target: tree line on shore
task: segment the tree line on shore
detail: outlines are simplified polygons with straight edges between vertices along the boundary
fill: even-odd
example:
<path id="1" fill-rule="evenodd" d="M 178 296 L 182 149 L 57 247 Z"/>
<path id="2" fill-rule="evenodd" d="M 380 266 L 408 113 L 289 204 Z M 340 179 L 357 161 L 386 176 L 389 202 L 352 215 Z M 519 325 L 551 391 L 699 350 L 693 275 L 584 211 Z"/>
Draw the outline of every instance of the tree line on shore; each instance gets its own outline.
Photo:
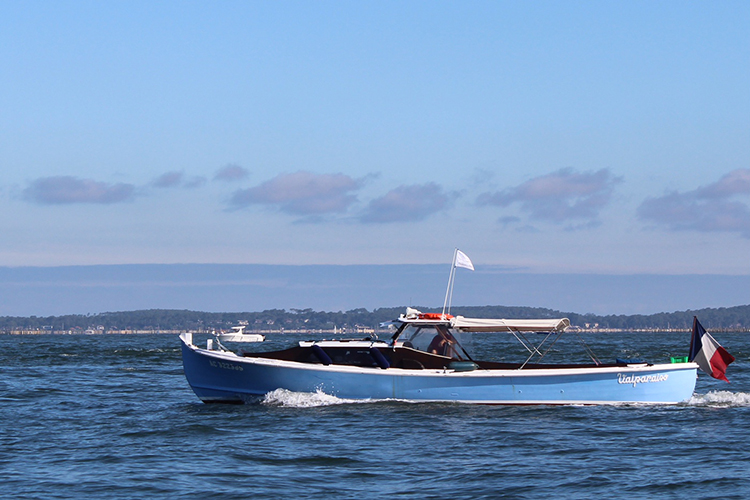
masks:
<path id="1" fill-rule="evenodd" d="M 394 319 L 404 312 L 403 307 L 368 310 L 363 308 L 336 312 L 314 311 L 310 309 L 274 309 L 257 312 L 207 312 L 158 309 L 78 315 L 14 317 L 10 316 L 0 317 L 0 331 L 27 330 L 48 330 L 52 331 L 88 329 L 119 330 L 197 330 L 226 329 L 239 324 L 247 324 L 247 330 L 309 330 L 358 327 L 377 328 L 381 323 Z M 693 316 L 697 316 L 708 330 L 750 330 L 750 305 L 724 308 L 711 308 L 645 315 L 600 315 L 565 312 L 544 308 L 496 306 L 473 306 L 453 307 L 451 314 L 482 318 L 569 318 L 573 327 L 588 328 L 634 330 L 657 329 L 687 329 L 691 327 Z M 441 312 L 440 308 L 418 307 L 422 312 Z"/>

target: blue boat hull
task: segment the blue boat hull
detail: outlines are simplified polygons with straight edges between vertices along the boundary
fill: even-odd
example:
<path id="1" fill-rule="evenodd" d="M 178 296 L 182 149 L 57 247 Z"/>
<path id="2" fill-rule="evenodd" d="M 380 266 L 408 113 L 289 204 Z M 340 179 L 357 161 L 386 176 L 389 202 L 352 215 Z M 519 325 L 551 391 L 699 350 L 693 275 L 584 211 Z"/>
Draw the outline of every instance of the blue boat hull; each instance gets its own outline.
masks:
<path id="1" fill-rule="evenodd" d="M 609 404 L 632 403 L 673 404 L 691 399 L 695 386 L 697 365 L 691 363 L 592 368 L 563 368 L 512 370 L 477 370 L 471 371 L 386 369 L 314 364 L 239 356 L 228 352 L 200 349 L 182 340 L 182 352 L 185 375 L 195 394 L 204 402 L 240 403 L 278 389 L 284 389 L 295 392 L 321 392 L 344 399 L 390 399 L 414 401 L 442 401 L 487 404 Z"/>

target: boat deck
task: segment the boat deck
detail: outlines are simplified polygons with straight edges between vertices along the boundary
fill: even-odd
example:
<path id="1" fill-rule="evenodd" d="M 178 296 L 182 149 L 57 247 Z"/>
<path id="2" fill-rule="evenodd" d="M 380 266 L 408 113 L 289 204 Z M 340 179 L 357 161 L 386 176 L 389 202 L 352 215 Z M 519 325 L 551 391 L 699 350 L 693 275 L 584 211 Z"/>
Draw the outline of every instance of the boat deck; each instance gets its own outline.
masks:
<path id="1" fill-rule="evenodd" d="M 396 368 L 420 370 L 425 369 L 442 369 L 448 367 L 455 361 L 473 361 L 478 369 L 497 370 L 511 370 L 521 368 L 522 363 L 507 363 L 461 359 L 459 360 L 402 346 L 394 347 L 377 345 L 372 347 L 354 346 L 333 347 L 329 345 L 322 347 L 314 344 L 310 346 L 297 346 L 283 350 L 267 352 L 241 352 L 241 356 L 291 361 L 303 363 L 343 365 L 378 368 L 385 368 L 376 360 L 377 354 L 372 351 L 377 350 L 388 362 L 388 366 Z M 535 364 L 529 363 L 523 366 L 524 370 L 557 368 L 594 368 L 627 366 L 626 361 L 617 363 L 601 364 L 588 363 L 582 364 Z"/>

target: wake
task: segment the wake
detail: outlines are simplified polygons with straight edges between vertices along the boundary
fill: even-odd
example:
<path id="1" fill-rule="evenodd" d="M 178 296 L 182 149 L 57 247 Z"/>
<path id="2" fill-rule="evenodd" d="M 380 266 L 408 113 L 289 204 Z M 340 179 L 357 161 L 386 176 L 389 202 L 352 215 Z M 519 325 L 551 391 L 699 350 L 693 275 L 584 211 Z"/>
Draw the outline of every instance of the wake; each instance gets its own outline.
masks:
<path id="1" fill-rule="evenodd" d="M 358 404 L 376 402 L 381 400 L 343 399 L 330 395 L 318 390 L 314 393 L 294 392 L 284 389 L 277 389 L 266 394 L 260 404 L 272 406 L 295 408 L 308 408 L 329 406 L 347 404 Z"/>
<path id="2" fill-rule="evenodd" d="M 260 402 L 264 405 L 288 408 L 310 408 L 352 404 L 364 404 L 388 401 L 393 402 L 399 400 L 359 399 L 345 399 L 330 395 L 318 390 L 314 393 L 300 392 L 295 392 L 284 389 L 277 389 L 266 394 Z M 686 406 L 719 408 L 750 407 L 750 393 L 725 391 L 711 391 L 705 394 L 696 393 L 686 402 L 681 404 Z"/>
<path id="3" fill-rule="evenodd" d="M 690 406 L 709 407 L 750 407 L 750 393 L 725 391 L 711 391 L 705 394 L 694 394 L 692 398 L 686 403 Z"/>

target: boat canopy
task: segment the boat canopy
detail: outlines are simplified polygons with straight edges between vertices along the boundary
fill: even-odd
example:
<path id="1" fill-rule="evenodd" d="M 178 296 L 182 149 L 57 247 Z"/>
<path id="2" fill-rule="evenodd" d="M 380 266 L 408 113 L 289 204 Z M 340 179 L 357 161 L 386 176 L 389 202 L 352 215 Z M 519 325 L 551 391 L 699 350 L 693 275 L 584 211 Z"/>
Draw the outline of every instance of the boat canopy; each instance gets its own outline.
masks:
<path id="1" fill-rule="evenodd" d="M 468 318 L 461 316 L 444 315 L 435 313 L 422 313 L 414 309 L 408 308 L 406 316 L 402 314 L 394 323 L 407 324 L 418 326 L 432 326 L 443 325 L 462 332 L 546 332 L 563 331 L 571 325 L 568 318 L 552 319 L 500 319 Z"/>
<path id="2" fill-rule="evenodd" d="M 512 331 L 533 332 L 563 331 L 570 326 L 570 322 L 567 318 L 555 319 L 498 319 L 466 318 L 462 316 L 458 316 L 450 319 L 451 327 L 460 331 L 469 332 L 508 332 Z"/>

